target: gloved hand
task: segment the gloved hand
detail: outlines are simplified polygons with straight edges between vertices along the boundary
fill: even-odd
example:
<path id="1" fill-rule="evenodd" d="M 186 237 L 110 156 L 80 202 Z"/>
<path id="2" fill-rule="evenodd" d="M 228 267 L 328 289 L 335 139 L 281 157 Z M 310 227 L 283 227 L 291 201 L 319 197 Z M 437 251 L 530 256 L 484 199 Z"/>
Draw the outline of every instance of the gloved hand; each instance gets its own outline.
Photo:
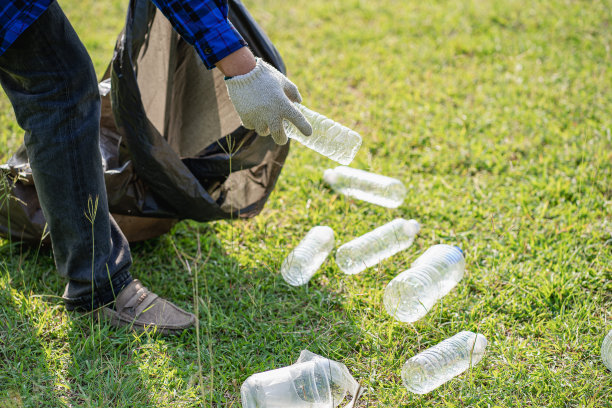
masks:
<path id="1" fill-rule="evenodd" d="M 312 128 L 310 124 L 292 102 L 301 102 L 302 99 L 296 86 L 285 76 L 273 67 L 258 57 L 255 68 L 246 74 L 226 79 L 226 84 L 230 98 L 246 129 L 254 129 L 260 136 L 266 136 L 270 134 L 275 142 L 280 145 L 286 144 L 288 139 L 283 128 L 283 120 L 287 120 L 293 123 L 304 135 L 308 136 L 312 135 Z"/>

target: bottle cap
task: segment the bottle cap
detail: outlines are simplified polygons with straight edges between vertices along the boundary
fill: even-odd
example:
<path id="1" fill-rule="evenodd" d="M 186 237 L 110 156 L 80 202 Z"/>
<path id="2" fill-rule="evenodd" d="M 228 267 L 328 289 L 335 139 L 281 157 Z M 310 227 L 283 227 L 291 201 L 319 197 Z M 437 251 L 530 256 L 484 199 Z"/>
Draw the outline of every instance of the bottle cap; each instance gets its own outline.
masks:
<path id="1" fill-rule="evenodd" d="M 338 176 L 334 170 L 330 169 L 326 169 L 323 174 L 323 180 L 330 186 L 336 183 L 338 179 Z"/>
<path id="2" fill-rule="evenodd" d="M 460 247 L 456 246 L 453 246 L 458 249 L 463 256 L 464 254 L 464 253 Z"/>

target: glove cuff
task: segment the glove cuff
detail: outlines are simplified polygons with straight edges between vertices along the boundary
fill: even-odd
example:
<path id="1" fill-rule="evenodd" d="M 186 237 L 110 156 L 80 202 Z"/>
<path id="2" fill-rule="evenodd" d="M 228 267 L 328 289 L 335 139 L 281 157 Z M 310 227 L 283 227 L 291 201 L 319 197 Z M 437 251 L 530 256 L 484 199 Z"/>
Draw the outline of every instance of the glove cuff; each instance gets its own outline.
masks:
<path id="1" fill-rule="evenodd" d="M 256 66 L 248 73 L 227 78 L 225 78 L 226 83 L 234 88 L 240 88 L 249 85 L 260 78 L 263 74 L 266 68 L 268 68 L 264 66 L 267 65 L 261 58 L 257 57 L 256 60 Z"/>

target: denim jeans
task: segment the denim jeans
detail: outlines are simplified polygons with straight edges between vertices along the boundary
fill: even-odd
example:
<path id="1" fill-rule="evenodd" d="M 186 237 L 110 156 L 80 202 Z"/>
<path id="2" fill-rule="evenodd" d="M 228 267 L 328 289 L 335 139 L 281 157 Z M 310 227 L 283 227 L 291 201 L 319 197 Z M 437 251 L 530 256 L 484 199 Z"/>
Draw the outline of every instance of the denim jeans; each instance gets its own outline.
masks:
<path id="1" fill-rule="evenodd" d="M 60 274 L 69 279 L 63 296 L 68 309 L 90 310 L 112 302 L 118 292 L 133 280 L 129 272 L 131 257 L 128 242 L 109 213 L 99 143 L 100 99 L 95 72 L 89 55 L 58 4 L 54 2 L 0 57 L 0 82 L 12 104 L 19 124 L 25 131 L 24 141 L 39 199 L 51 238 L 56 266 Z"/>

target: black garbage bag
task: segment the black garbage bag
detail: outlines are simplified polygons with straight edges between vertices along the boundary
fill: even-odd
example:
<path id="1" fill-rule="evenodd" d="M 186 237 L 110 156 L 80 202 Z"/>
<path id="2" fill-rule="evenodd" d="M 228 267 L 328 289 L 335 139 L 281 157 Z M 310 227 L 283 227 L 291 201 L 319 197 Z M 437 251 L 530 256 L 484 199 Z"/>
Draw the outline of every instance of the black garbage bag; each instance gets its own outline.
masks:
<path id="1" fill-rule="evenodd" d="M 253 217 L 261 211 L 278 178 L 290 145 L 277 146 L 270 137 L 259 137 L 255 132 L 243 128 L 227 94 L 222 74 L 217 69 L 207 70 L 192 47 L 173 30 L 166 19 L 149 0 L 131 0 L 125 26 L 119 37 L 112 60 L 100 86 L 102 97 L 100 144 L 110 211 L 130 241 L 146 239 L 167 232 L 178 219 L 190 219 L 201 221 Z M 0 199 L 0 233 L 18 240 L 39 242 L 44 232 L 45 220 L 40 208 L 24 145 L 1 167 Z M 286 68 L 276 49 L 239 0 L 230 0 L 230 20 L 248 43 L 253 52 L 284 73 Z"/>

